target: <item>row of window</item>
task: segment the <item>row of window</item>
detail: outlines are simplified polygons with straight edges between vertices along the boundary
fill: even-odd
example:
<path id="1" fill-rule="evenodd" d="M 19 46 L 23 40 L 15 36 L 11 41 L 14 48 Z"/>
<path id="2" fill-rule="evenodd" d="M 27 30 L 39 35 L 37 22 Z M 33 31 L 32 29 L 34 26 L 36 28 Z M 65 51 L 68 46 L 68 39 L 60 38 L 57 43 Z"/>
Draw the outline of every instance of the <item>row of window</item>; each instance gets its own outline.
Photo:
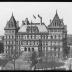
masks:
<path id="1" fill-rule="evenodd" d="M 21 51 L 34 51 L 34 48 L 25 48 L 27 47 L 23 48 L 25 47 L 21 48 Z"/>
<path id="2" fill-rule="evenodd" d="M 20 44 L 21 45 L 38 45 L 40 43 L 37 41 L 30 41 L 32 42 L 28 41 L 29 42 L 25 41 L 21 41 Z M 18 43 L 19 45 L 19 42 Z"/>
<path id="3" fill-rule="evenodd" d="M 3 37 L 5 38 L 3 39 L 15 39 L 15 36 L 13 35 L 8 35 Z"/>
<path id="4" fill-rule="evenodd" d="M 63 32 L 63 30 L 61 29 L 52 29 L 47 31 L 51 32 Z"/>
<path id="5" fill-rule="evenodd" d="M 50 35 L 41 35 L 43 36 L 39 35 L 19 35 L 21 36 L 16 36 L 17 39 L 62 39 L 62 36 L 60 35 L 52 35 L 54 36 Z M 5 39 L 15 39 L 15 36 L 13 35 L 8 35 L 3 38 Z"/>
<path id="6" fill-rule="evenodd" d="M 60 35 L 52 35 L 54 36 L 50 35 L 41 35 L 43 36 L 39 35 L 23 35 L 25 36 L 19 35 L 21 36 L 17 36 L 17 39 L 23 39 L 21 38 L 26 39 L 62 39 L 62 36 Z"/>
<path id="7" fill-rule="evenodd" d="M 4 41 L 4 44 L 15 44 L 15 41 Z"/>
<path id="8" fill-rule="evenodd" d="M 16 44 L 15 41 L 5 41 L 4 44 L 12 44 L 25 45 L 39 45 L 39 41 L 16 41 Z M 42 45 L 46 45 L 50 46 L 53 45 L 51 46 L 56 45 L 62 45 L 62 42 L 55 41 L 57 42 L 53 41 L 52 42 L 50 41 L 44 41 L 43 40 Z"/>
<path id="9" fill-rule="evenodd" d="M 51 51 L 62 51 L 62 48 L 55 48 L 57 49 L 49 47 L 48 46 L 48 50 Z"/>
<path id="10" fill-rule="evenodd" d="M 37 41 L 22 41 L 24 42 L 21 41 L 19 42 L 17 42 L 17 44 L 24 45 L 38 45 L 40 43 Z M 53 42 L 49 41 L 44 41 L 43 40 L 42 45 L 50 45 L 48 46 L 55 45 L 62 45 L 62 42 L 57 42 L 51 41 Z"/>
<path id="11" fill-rule="evenodd" d="M 6 30 L 5 33 L 15 33 L 15 30 Z"/>

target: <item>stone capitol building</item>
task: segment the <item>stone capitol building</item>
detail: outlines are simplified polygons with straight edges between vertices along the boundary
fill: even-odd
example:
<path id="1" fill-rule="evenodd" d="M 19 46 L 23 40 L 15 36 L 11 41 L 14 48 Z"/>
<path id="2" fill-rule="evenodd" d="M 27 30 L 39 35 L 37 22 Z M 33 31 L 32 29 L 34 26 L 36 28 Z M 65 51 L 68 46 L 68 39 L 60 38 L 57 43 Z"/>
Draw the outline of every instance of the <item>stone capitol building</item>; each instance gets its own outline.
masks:
<path id="1" fill-rule="evenodd" d="M 47 27 L 42 21 L 42 17 L 38 15 L 38 16 L 40 19 L 40 23 L 34 23 L 31 21 L 30 23 L 27 17 L 23 22 L 22 20 L 22 24 L 19 28 L 19 24 L 18 21 L 16 21 L 13 15 L 13 13 L 10 19 L 7 23 L 4 29 L 5 30 L 4 39 L 4 53 L 8 55 L 9 57 L 13 57 L 14 52 L 18 57 L 22 51 L 27 52 L 29 52 L 36 51 L 37 55 L 39 51 L 39 44 L 40 40 L 42 44 L 42 49 L 41 47 L 43 54 L 43 61 L 45 58 L 49 58 L 54 57 L 60 59 L 64 58 L 63 57 L 63 54 L 67 47 L 67 27 L 68 26 L 64 25 L 63 19 L 60 19 L 58 15 L 57 10 L 56 13 L 53 19 L 54 20 L 50 20 L 50 23 Z"/>

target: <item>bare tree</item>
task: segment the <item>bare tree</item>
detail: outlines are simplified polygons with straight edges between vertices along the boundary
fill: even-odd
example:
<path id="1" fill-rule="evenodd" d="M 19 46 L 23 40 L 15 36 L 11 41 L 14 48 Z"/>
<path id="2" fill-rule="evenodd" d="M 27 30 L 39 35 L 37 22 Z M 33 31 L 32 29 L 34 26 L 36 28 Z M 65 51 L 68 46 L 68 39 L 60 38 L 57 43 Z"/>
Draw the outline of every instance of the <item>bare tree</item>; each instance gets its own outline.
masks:
<path id="1" fill-rule="evenodd" d="M 37 55 L 35 51 L 33 51 L 31 56 L 30 59 L 32 62 L 32 66 L 34 66 L 37 62 Z"/>

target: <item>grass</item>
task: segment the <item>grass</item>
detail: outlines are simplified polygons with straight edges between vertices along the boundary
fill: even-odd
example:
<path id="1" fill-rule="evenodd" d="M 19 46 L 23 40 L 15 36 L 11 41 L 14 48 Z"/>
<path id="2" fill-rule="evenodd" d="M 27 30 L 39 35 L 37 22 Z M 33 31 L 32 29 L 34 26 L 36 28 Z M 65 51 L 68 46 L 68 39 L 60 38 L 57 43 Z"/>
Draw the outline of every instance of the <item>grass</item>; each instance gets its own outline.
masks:
<path id="1" fill-rule="evenodd" d="M 48 61 L 50 62 L 40 62 L 36 64 L 36 69 L 48 68 L 52 68 L 59 67 L 63 65 L 64 65 L 64 63 L 52 61 Z"/>
<path id="2" fill-rule="evenodd" d="M 8 60 L 6 59 L 0 59 L 0 66 L 5 66 L 7 64 Z"/>

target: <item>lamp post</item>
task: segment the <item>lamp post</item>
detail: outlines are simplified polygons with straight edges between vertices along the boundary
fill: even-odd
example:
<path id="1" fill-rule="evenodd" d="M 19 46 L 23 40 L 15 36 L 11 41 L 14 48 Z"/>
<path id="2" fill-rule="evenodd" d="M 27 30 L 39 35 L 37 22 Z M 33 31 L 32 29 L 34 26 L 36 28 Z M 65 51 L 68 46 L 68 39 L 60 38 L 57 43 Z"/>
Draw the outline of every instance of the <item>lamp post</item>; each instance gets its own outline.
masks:
<path id="1" fill-rule="evenodd" d="M 15 35 L 15 43 L 14 54 L 13 58 L 14 66 L 14 71 L 15 69 L 15 64 L 16 52 L 16 33 Z"/>
<path id="2" fill-rule="evenodd" d="M 15 69 L 15 58 L 13 59 L 14 65 L 14 71 Z"/>

